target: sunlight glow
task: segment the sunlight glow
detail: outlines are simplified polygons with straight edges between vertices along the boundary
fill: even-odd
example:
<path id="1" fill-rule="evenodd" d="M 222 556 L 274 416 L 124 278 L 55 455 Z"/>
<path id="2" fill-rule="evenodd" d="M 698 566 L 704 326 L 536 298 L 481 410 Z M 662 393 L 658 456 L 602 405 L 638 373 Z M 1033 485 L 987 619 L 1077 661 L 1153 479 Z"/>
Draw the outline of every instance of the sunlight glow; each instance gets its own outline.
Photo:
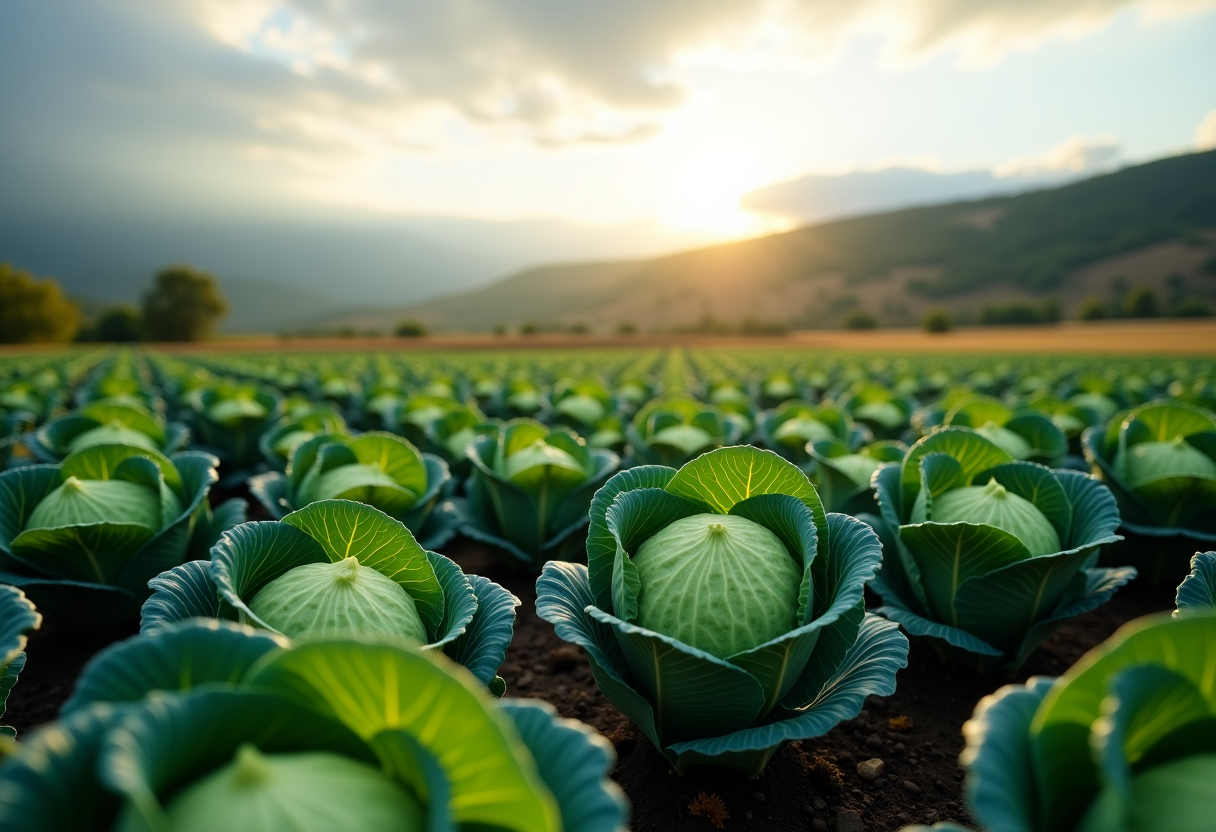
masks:
<path id="1" fill-rule="evenodd" d="M 721 240 L 737 239 L 785 230 L 790 224 L 787 219 L 745 210 L 739 204 L 746 193 L 770 182 L 756 157 L 740 151 L 706 154 L 693 158 L 676 177 L 673 196 L 662 211 L 661 218 L 664 224 L 675 229 L 700 232 Z"/>

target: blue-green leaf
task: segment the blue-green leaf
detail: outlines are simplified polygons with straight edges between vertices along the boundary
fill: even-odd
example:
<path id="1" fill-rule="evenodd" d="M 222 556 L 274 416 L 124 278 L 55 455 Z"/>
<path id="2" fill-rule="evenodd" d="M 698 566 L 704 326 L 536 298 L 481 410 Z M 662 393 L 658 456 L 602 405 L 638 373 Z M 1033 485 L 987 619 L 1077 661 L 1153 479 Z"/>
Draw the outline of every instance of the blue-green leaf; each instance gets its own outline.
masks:
<path id="1" fill-rule="evenodd" d="M 165 572 L 148 582 L 153 593 L 144 603 L 141 609 L 141 632 L 146 633 L 192 618 L 219 618 L 220 602 L 217 589 L 210 576 L 210 561 L 195 559 Z"/>
<path id="2" fill-rule="evenodd" d="M 20 747 L 20 752 L 0 765 L 0 827 L 7 832 L 46 832 L 50 830 L 110 830 L 119 806 L 119 799 L 101 787 L 95 773 L 98 754 L 105 734 L 127 709 L 122 707 L 96 705 L 38 729 Z"/>
<path id="3" fill-rule="evenodd" d="M 527 832 L 561 828 L 554 799 L 542 785 L 509 720 L 492 706 L 493 700 L 477 680 L 455 665 L 439 666 L 434 653 L 425 654 L 389 645 L 342 640 L 309 642 L 267 657 L 250 675 L 248 685 L 278 693 L 316 711 L 334 716 L 366 740 L 387 729 L 405 729 L 442 764 L 451 781 L 453 816 L 460 823 L 495 825 Z"/>
<path id="4" fill-rule="evenodd" d="M 184 691 L 212 682 L 237 684 L 263 655 L 289 645 L 287 639 L 231 622 L 208 619 L 197 619 L 133 637 L 106 648 L 91 660 L 83 670 L 72 695 L 62 708 L 62 713 L 71 714 L 97 702 L 117 703 L 139 701 L 152 691 Z"/>
<path id="5" fill-rule="evenodd" d="M 325 500 L 316 502 L 285 517 L 282 522 L 299 528 L 321 545 L 330 561 L 335 562 L 354 555 L 362 564 L 373 568 L 397 582 L 413 598 L 419 613 L 430 632 L 438 632 L 445 612 L 443 591 L 425 552 L 405 526 L 372 506 L 345 500 Z"/>
<path id="6" fill-rule="evenodd" d="M 965 523 L 938 523 L 930 522 L 900 527 L 900 538 L 912 554 L 919 568 L 921 580 L 931 610 L 936 618 L 955 627 L 961 627 L 960 613 L 955 607 L 962 584 L 969 578 L 983 575 L 1005 566 L 1027 560 L 1030 556 L 1023 543 L 1012 534 L 988 525 Z"/>
<path id="7" fill-rule="evenodd" d="M 590 584 L 594 593 L 592 603 L 604 610 L 612 610 L 611 587 L 614 561 L 617 549 L 617 540 L 608 526 L 606 514 L 620 494 L 636 490 L 665 487 L 676 473 L 674 469 L 660 466 L 640 466 L 615 473 L 595 494 L 590 507 L 587 546 L 587 553 Z"/>
<path id="8" fill-rule="evenodd" d="M 857 716 L 868 696 L 894 693 L 896 672 L 907 664 L 908 643 L 895 625 L 873 615 L 867 615 L 859 628 L 857 638 L 832 676 L 813 701 L 781 718 L 756 727 L 674 744 L 670 750 L 678 755 L 680 770 L 701 763 L 710 763 L 738 768 L 751 776 L 755 776 L 771 754 L 782 742 L 808 739 L 825 734 L 840 722 Z"/>
<path id="9" fill-rule="evenodd" d="M 1213 751 L 1216 738 L 1216 712 L 1193 682 L 1173 671 L 1160 666 L 1148 665 L 1129 668 L 1117 674 L 1109 683 L 1110 696 L 1105 702 L 1105 715 L 1094 727 L 1092 742 L 1105 787 L 1130 800 L 1134 773 L 1150 760 L 1153 766 L 1195 754 Z"/>
<path id="10" fill-rule="evenodd" d="M 1038 711 L 1030 732 L 1040 796 L 1041 825 L 1054 832 L 1076 823 L 1087 804 L 1095 798 L 1099 787 L 1098 770 L 1091 757 L 1088 739 L 1091 726 L 1101 713 L 1101 704 L 1107 694 L 1109 681 L 1117 672 L 1139 665 L 1155 665 L 1170 669 L 1192 682 L 1204 695 L 1210 707 L 1216 712 L 1216 687 L 1212 683 L 1216 657 L 1216 618 L 1210 615 L 1195 615 L 1175 619 L 1168 616 L 1149 616 L 1126 625 L 1111 640 L 1087 654 L 1057 682 Z"/>
<path id="11" fill-rule="evenodd" d="M 621 791 L 607 776 L 616 760 L 611 744 L 580 722 L 559 718 L 552 706 L 536 700 L 505 700 L 500 707 L 512 720 L 522 740 L 531 752 L 540 775 L 552 791 L 561 814 L 563 832 L 624 832 L 628 827 L 628 805 Z"/>
<path id="12" fill-rule="evenodd" d="M 203 688 L 179 696 L 151 698 L 105 735 L 97 757 L 96 775 L 106 788 L 128 800 L 151 829 L 164 828 L 165 819 L 159 798 L 232 760 L 238 747 L 247 742 L 266 753 L 291 753 L 307 751 L 327 751 L 375 765 L 378 760 L 362 740 L 336 720 L 280 696 L 247 690 Z"/>
<path id="13" fill-rule="evenodd" d="M 254 614 L 248 604 L 267 583 L 297 566 L 310 563 L 324 563 L 330 560 L 323 547 L 313 538 L 291 525 L 274 521 L 244 523 L 226 532 L 212 552 L 210 575 L 221 597 L 247 619 L 266 629 L 273 629 Z"/>
<path id="14" fill-rule="evenodd" d="M 747 672 L 723 660 L 666 636 L 626 622 L 592 606 L 586 612 L 595 620 L 614 628 L 626 662 L 648 697 L 656 713 L 656 727 L 665 744 L 739 729 L 751 723 L 762 710 L 766 697 L 759 683 Z"/>
<path id="15" fill-rule="evenodd" d="M 25 648 L 27 641 L 26 633 L 40 628 L 42 616 L 19 588 L 0 584 L 0 672 L 20 655 Z"/>
<path id="16" fill-rule="evenodd" d="M 711 512 L 728 513 L 735 504 L 758 494 L 787 494 L 799 498 L 811 509 L 820 544 L 827 544 L 830 535 L 824 509 L 814 488 L 803 471 L 774 452 L 747 446 L 734 446 L 714 450 L 700 456 L 683 466 L 666 486 L 667 491 L 704 504 Z"/>
<path id="17" fill-rule="evenodd" d="M 1037 787 L 1034 773 L 1030 737 L 1030 727 L 1036 711 L 1055 680 L 1036 676 L 1023 685 L 1008 685 L 981 700 L 972 718 L 963 728 L 967 743 L 961 762 L 967 769 L 967 793 L 969 806 L 984 828 L 992 832 L 1038 832 L 1039 828 L 1035 814 Z"/>
<path id="18" fill-rule="evenodd" d="M 469 578 L 463 572 L 457 564 L 444 556 L 433 552 L 427 552 L 426 556 L 433 569 L 442 589 L 445 599 L 444 617 L 439 627 L 432 632 L 429 648 L 434 649 L 442 647 L 462 636 L 478 611 L 478 602 Z"/>
<path id="19" fill-rule="evenodd" d="M 504 660 L 506 651 L 512 639 L 517 607 L 522 603 L 519 599 L 497 583 L 478 575 L 467 575 L 476 600 L 476 613 L 462 634 L 443 648 L 446 655 L 465 667 L 487 686 L 491 684 Z"/>
<path id="20" fill-rule="evenodd" d="M 1191 560 L 1191 572 L 1178 588 L 1176 600 L 1177 610 L 1176 615 L 1196 611 L 1216 610 L 1216 552 L 1195 553 Z"/>
<path id="21" fill-rule="evenodd" d="M 635 689 L 633 679 L 627 679 L 627 664 L 612 627 L 596 620 L 588 612 L 595 605 L 586 567 L 580 564 L 548 562 L 537 584 L 536 610 L 539 617 L 553 625 L 559 638 L 583 648 L 587 654 L 597 685 L 606 698 L 641 728 L 656 748 L 666 753 L 657 729 L 655 714 L 651 704 Z"/>

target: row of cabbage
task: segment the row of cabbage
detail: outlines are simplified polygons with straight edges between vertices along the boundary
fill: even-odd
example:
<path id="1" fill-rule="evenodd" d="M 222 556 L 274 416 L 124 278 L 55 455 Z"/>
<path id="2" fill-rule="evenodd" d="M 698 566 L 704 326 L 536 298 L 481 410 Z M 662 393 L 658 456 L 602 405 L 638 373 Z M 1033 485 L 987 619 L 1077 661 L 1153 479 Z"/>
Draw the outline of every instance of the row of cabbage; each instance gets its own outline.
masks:
<path id="1" fill-rule="evenodd" d="M 600 687 L 680 769 L 709 761 L 757 774 L 782 741 L 815 736 L 856 713 L 869 693 L 891 693 L 907 644 L 890 621 L 932 641 L 946 657 L 983 669 L 1015 667 L 1065 619 L 1101 604 L 1136 572 L 1120 565 L 1098 566 L 1097 551 L 1118 541 L 1119 512 L 1110 491 L 1084 472 L 1040 466 L 1013 441 L 1028 414 L 1008 399 L 968 391 L 962 407 L 910 402 L 898 438 L 877 439 L 853 384 L 837 395 L 755 412 L 747 395 L 723 397 L 709 358 L 675 353 L 615 358 L 620 387 L 643 384 L 656 401 L 594 400 L 627 421 L 625 456 L 581 439 L 561 405 L 577 367 L 559 363 L 554 384 L 535 388 L 545 420 L 485 417 L 481 399 L 452 396 L 474 376 L 467 368 L 441 395 L 437 370 L 398 388 L 381 430 L 355 433 L 347 426 L 367 416 L 335 396 L 319 409 L 308 392 L 270 390 L 241 364 L 228 376 L 159 358 L 153 368 L 128 356 L 100 364 L 83 387 L 94 388 L 124 374 L 140 383 L 119 396 L 101 396 L 107 407 L 138 407 L 163 421 L 156 435 L 110 413 L 65 430 L 66 418 L 49 421 L 27 442 L 36 454 L 62 455 L 55 487 L 31 504 L 90 504 L 153 525 L 151 463 L 171 449 L 169 412 L 178 416 L 222 458 L 233 482 L 254 471 L 249 488 L 279 522 L 232 525 L 242 518 L 222 507 L 194 526 L 209 554 L 160 574 L 144 607 L 144 629 L 183 627 L 195 617 L 234 618 L 307 643 L 344 631 L 401 635 L 449 654 L 494 691 L 516 601 L 487 580 L 460 574 L 454 563 L 414 542 L 438 549 L 457 531 L 491 545 L 514 563 L 545 569 L 538 584 L 538 611 L 563 637 L 585 648 Z M 1149 422 L 1149 438 L 1131 445 L 1196 448 L 1192 433 L 1160 440 L 1180 412 L 1205 414 L 1192 402 L 1150 400 L 1133 404 L 1119 438 Z M 421 397 L 431 409 L 411 441 L 398 414 Z M 790 421 L 803 433 L 834 430 L 828 439 L 801 435 L 801 448 L 775 436 Z M 868 581 L 884 599 L 880 616 L 865 612 L 862 588 Z M 161 464 L 158 507 L 163 519 L 176 512 Z M 436 429 L 455 412 L 477 417 L 456 431 Z M 88 580 L 60 580 L 57 594 L 78 594 Z M 580 552 L 587 523 L 587 567 L 561 562 Z M 1116 468 L 1128 469 L 1128 442 L 1119 439 Z M 89 565 L 60 540 L 59 558 Z M 47 563 L 30 548 L 9 561 Z M 77 499 L 93 482 L 115 492 Z M 1157 527 L 1178 538 L 1196 530 L 1168 525 Z M 669 413 L 691 417 L 652 420 L 647 411 Z M 773 450 L 734 446 L 745 437 Z M 1014 414 L 1005 421 L 993 415 L 998 404 Z M 127 482 L 148 490 L 137 503 Z M 261 461 L 240 456 L 257 446 Z M 837 474 L 853 484 L 833 489 Z"/>

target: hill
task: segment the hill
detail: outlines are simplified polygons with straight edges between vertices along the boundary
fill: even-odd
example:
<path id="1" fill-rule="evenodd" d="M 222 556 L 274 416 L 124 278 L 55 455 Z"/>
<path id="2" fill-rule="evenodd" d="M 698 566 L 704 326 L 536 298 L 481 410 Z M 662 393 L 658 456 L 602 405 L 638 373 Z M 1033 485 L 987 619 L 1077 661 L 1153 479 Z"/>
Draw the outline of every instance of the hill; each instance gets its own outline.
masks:
<path id="1" fill-rule="evenodd" d="M 419 319 L 438 330 L 480 331 L 532 322 L 542 326 L 584 325 L 607 330 L 627 321 L 643 330 L 689 327 L 709 318 L 740 324 L 747 319 L 804 327 L 836 326 L 849 314 L 863 309 L 884 325 L 913 325 L 927 307 L 945 306 L 965 320 L 987 304 L 1058 299 L 1069 316 L 1087 297 L 1115 298 L 1137 283 L 1155 288 L 1163 303 L 1188 297 L 1216 299 L 1216 278 L 1203 268 L 1216 253 L 1216 151 L 1167 158 L 1050 190 L 890 212 L 815 225 L 780 234 L 645 260 L 554 265 L 527 270 L 479 290 L 416 304 L 330 319 L 329 323 L 385 329 L 404 317 Z"/>

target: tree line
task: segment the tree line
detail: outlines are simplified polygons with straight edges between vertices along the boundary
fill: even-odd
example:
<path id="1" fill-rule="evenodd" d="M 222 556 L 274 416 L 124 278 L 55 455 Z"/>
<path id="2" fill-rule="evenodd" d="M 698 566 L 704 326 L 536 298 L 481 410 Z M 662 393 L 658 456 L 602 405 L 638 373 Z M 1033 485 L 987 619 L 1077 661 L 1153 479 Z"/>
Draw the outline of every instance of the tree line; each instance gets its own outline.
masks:
<path id="1" fill-rule="evenodd" d="M 65 295 L 57 281 L 49 277 L 40 278 L 9 263 L 0 263 L 0 343 L 65 343 L 75 341 L 133 342 L 138 341 L 196 341 L 207 337 L 227 312 L 228 305 L 212 275 L 185 265 L 173 265 L 159 271 L 144 294 L 140 306 L 120 305 L 105 309 L 90 321 L 77 302 Z"/>

